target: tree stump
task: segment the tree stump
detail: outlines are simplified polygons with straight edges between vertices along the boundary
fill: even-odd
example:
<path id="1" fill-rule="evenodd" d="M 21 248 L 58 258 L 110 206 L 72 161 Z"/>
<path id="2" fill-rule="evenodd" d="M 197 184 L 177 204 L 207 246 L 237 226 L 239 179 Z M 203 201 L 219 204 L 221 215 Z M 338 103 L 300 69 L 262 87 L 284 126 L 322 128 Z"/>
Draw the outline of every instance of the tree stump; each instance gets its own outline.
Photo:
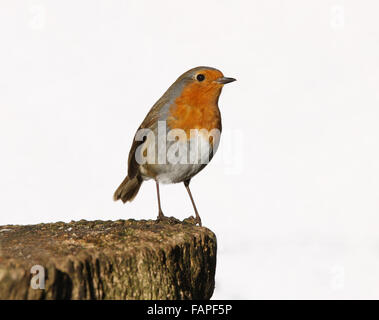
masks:
<path id="1" fill-rule="evenodd" d="M 24 226 L 10 225 L 0 227 L 0 299 L 210 299 L 214 291 L 216 260 L 216 235 L 207 228 L 195 226 L 192 217 L 181 222 L 174 218 L 168 218 L 159 223 L 149 220 L 87 221 L 83 220 L 67 223 L 62 222 Z M 33 266 L 41 266 L 43 272 L 36 276 L 31 270 Z M 44 280 L 33 281 L 44 273 Z M 44 286 L 44 290 L 34 286 Z"/>

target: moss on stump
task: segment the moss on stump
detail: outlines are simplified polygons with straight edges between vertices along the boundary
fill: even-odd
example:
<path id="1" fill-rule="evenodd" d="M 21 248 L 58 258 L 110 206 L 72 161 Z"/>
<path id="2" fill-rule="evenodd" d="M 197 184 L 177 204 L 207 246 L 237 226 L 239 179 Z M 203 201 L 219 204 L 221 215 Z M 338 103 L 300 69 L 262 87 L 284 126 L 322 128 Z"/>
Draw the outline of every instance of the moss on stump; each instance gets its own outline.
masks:
<path id="1" fill-rule="evenodd" d="M 84 221 L 65 223 L 61 222 L 45 224 L 18 226 L 12 225 L 0 226 L 0 299 L 210 299 L 213 293 L 216 262 L 216 236 L 207 228 L 195 226 L 193 217 L 181 222 L 173 217 L 158 223 L 151 220 Z M 32 289 L 31 284 L 31 269 L 33 265 L 42 265 L 45 271 L 45 289 Z"/>

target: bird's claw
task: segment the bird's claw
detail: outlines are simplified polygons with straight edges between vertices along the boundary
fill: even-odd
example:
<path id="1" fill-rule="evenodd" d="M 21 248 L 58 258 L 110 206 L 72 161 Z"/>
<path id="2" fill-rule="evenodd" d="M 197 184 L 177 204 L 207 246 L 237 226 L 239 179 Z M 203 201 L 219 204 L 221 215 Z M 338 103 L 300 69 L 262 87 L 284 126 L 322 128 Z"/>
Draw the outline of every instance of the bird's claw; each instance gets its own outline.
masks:
<path id="1" fill-rule="evenodd" d="M 162 222 L 166 221 L 166 222 L 170 220 L 170 218 L 165 216 L 163 213 L 164 212 L 159 212 L 159 214 L 156 220 L 156 223 Z"/>

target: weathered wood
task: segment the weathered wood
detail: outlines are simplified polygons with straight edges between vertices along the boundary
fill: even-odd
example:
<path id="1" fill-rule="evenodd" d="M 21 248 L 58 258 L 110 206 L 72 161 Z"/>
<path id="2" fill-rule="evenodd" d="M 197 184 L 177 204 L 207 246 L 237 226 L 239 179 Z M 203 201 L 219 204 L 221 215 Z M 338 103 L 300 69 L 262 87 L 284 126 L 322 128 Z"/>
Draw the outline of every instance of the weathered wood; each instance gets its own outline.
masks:
<path id="1" fill-rule="evenodd" d="M 216 262 L 216 236 L 207 228 L 195 226 L 193 218 L 186 219 L 182 222 L 173 218 L 157 223 L 151 220 L 83 221 L 65 223 L 61 222 L 45 224 L 18 226 L 10 225 L 0 227 L 0 299 L 210 299 L 213 293 Z M 31 284 L 31 269 L 33 265 L 42 265 L 45 271 L 45 289 L 32 289 Z"/>

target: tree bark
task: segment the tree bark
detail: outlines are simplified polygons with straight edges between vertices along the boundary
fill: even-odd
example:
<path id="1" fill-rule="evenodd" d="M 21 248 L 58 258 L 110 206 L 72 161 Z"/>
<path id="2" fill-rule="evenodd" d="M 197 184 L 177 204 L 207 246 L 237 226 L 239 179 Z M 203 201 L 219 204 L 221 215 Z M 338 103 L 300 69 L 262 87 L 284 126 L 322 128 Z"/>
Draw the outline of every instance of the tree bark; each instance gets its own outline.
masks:
<path id="1" fill-rule="evenodd" d="M 214 291 L 216 260 L 216 235 L 207 228 L 195 226 L 193 218 L 186 219 L 182 222 L 173 218 L 169 218 L 159 223 L 150 220 L 84 221 L 65 223 L 61 222 L 45 224 L 19 226 L 9 225 L 0 227 L 0 299 L 210 299 Z M 45 273 L 45 289 L 33 289 L 31 282 L 43 287 L 43 281 L 35 281 L 41 274 L 36 276 L 30 272 L 34 265 L 42 266 Z"/>

